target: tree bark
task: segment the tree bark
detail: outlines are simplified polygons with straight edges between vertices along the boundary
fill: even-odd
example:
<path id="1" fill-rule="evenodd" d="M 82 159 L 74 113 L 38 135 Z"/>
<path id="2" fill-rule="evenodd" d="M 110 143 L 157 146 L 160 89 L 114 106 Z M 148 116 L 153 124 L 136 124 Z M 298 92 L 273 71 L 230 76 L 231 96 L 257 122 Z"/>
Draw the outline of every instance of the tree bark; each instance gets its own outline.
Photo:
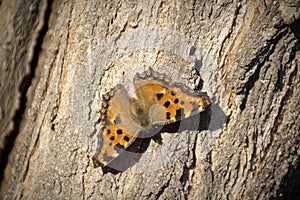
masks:
<path id="1" fill-rule="evenodd" d="M 68 1 L 41 2 L 32 0 L 25 3 L 10 4 L 4 0 L 0 5 L 0 24 L 6 28 L 1 35 L 1 100 L 1 160 L 2 166 L 1 199 L 295 199 L 300 197 L 298 190 L 300 174 L 299 165 L 300 118 L 299 25 L 299 1 L 235 1 L 226 3 L 206 1 Z M 136 73 L 145 71 L 149 66 L 161 73 L 166 73 L 173 80 L 207 92 L 212 102 L 210 108 L 200 119 L 201 129 L 193 128 L 186 124 L 176 133 L 161 133 L 162 145 L 149 139 L 144 153 L 138 154 L 138 159 L 126 168 L 118 168 L 118 173 L 105 172 L 102 168 L 94 165 L 93 155 L 97 146 L 97 135 L 100 129 L 99 120 L 102 94 L 119 83 L 123 84 L 131 94 L 133 89 L 132 78 Z M 10 9 L 10 14 L 5 15 L 4 11 Z M 127 156 L 137 155 L 131 152 Z"/>

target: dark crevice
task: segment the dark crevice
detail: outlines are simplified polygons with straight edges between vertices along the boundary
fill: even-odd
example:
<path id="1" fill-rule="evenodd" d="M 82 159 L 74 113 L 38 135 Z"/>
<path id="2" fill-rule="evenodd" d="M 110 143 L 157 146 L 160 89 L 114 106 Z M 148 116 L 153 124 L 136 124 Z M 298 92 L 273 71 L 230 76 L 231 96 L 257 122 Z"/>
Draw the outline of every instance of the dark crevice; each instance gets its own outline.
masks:
<path id="1" fill-rule="evenodd" d="M 240 106 L 240 110 L 244 110 L 246 105 L 247 100 L 249 93 L 249 91 L 253 88 L 255 83 L 259 78 L 260 70 L 263 65 L 264 64 L 259 64 L 257 67 L 257 68 L 254 73 L 250 76 L 248 82 L 246 83 L 245 84 L 244 90 L 238 93 L 237 94 L 237 95 L 244 94 L 245 96 L 242 101 L 241 105 Z M 251 68 L 252 70 L 252 67 Z"/>
<path id="2" fill-rule="evenodd" d="M 195 62 L 194 66 L 197 76 L 201 78 L 201 77 L 200 73 L 200 69 L 202 65 L 202 60 L 197 59 Z M 204 81 L 201 79 L 200 78 L 200 83 L 199 81 L 198 85 L 195 85 L 195 90 L 199 90 L 199 91 L 203 89 L 203 87 Z"/>
<path id="3" fill-rule="evenodd" d="M 193 158 L 191 165 L 189 168 L 190 169 L 194 169 L 196 165 L 196 158 L 197 160 L 196 151 L 196 147 L 198 139 L 198 134 L 196 134 L 195 139 L 195 141 L 191 150 L 192 154 L 192 158 Z M 190 153 L 189 151 L 188 153 Z M 189 157 L 189 154 L 188 155 Z"/>
<path id="4" fill-rule="evenodd" d="M 288 87 L 288 88 L 281 102 L 280 103 L 279 109 L 275 118 L 275 123 L 273 128 L 272 126 L 270 137 L 270 141 L 267 146 L 266 146 L 264 151 L 266 151 L 267 152 L 273 143 L 274 137 L 274 135 L 278 134 L 280 125 L 281 127 L 281 122 L 283 121 L 283 117 L 287 115 L 285 105 L 287 105 L 288 100 L 293 96 L 294 92 L 294 87 Z M 286 75 L 287 71 L 286 69 L 284 70 L 280 68 L 278 76 L 281 80 L 277 80 L 276 85 L 275 83 L 276 87 L 274 93 L 276 93 L 280 90 L 281 91 L 284 86 L 283 80 Z M 297 67 L 290 73 L 288 81 L 286 85 L 288 86 L 292 86 L 297 75 Z M 296 54 L 296 47 L 295 47 L 291 49 L 290 57 L 288 63 L 292 63 L 295 58 Z"/>
<path id="5" fill-rule="evenodd" d="M 205 162 L 206 161 L 209 165 L 209 172 L 211 176 L 211 184 L 214 184 L 215 178 L 214 170 L 212 168 L 212 151 L 210 151 L 206 156 Z"/>
<path id="6" fill-rule="evenodd" d="M 181 182 L 183 186 L 185 186 L 188 180 L 189 176 L 189 168 L 185 165 L 184 164 L 182 175 L 180 178 L 180 182 Z"/>
<path id="7" fill-rule="evenodd" d="M 155 198 L 155 199 L 159 199 L 164 192 L 167 187 L 168 187 L 171 180 L 171 176 L 167 181 L 161 188 L 157 194 Z"/>
<path id="8" fill-rule="evenodd" d="M 258 135 L 256 130 L 255 128 L 254 134 L 253 132 L 251 140 L 252 142 L 252 146 L 251 148 L 253 149 L 251 154 L 250 157 L 249 163 L 250 167 L 250 170 L 253 170 L 253 165 L 254 167 L 257 151 L 257 145 Z M 248 140 L 248 137 L 247 138 Z"/>
<path id="9" fill-rule="evenodd" d="M 278 77 L 276 82 L 275 85 L 274 93 L 278 93 L 276 92 L 281 91 L 284 85 L 283 80 L 285 79 L 283 79 L 286 73 L 287 72 L 283 69 L 282 65 L 280 65 L 278 70 L 277 73 L 277 77 Z"/>
<path id="10" fill-rule="evenodd" d="M 281 91 L 284 86 L 284 85 L 283 81 L 285 76 L 286 76 L 287 68 L 283 68 L 286 67 L 282 65 L 283 61 L 281 60 L 280 62 L 281 64 L 278 70 L 278 74 L 277 72 L 278 77 L 276 82 L 275 85 L 275 93 L 279 91 L 279 90 Z M 288 61 L 286 63 L 292 63 L 295 58 L 297 49 L 298 49 L 299 45 L 299 40 L 291 49 Z M 287 64 L 283 64 L 285 65 Z M 289 82 L 288 84 L 290 84 Z M 300 28 L 299 29 L 300 31 Z M 294 39 L 293 40 L 294 42 Z"/>
<path id="11" fill-rule="evenodd" d="M 294 34 L 297 39 L 298 39 L 298 43 L 297 43 L 299 46 L 300 42 L 300 28 L 299 23 L 300 25 L 300 19 L 297 20 L 291 24 L 289 26 L 291 30 Z"/>
<path id="12" fill-rule="evenodd" d="M 298 157 L 298 161 L 296 165 L 294 166 L 290 164 L 288 171 L 281 181 L 280 186 L 278 193 L 281 196 L 276 197 L 272 197 L 272 199 L 291 199 L 291 200 L 295 199 L 300 199 L 300 190 L 299 192 L 300 184 L 300 157 Z M 294 88 L 290 87 L 287 91 L 282 101 L 282 108 L 284 104 L 285 106 L 287 102 L 294 93 Z M 296 67 L 295 69 L 290 75 L 287 85 L 292 85 L 298 73 L 298 68 Z M 283 122 L 282 121 L 283 116 L 287 116 L 286 110 L 284 110 L 280 109 L 279 113 L 283 112 L 277 116 L 281 116 L 275 121 Z M 282 123 L 278 123 L 272 130 L 272 135 L 279 132 L 278 131 L 279 127 Z M 299 139 L 294 142 L 295 145 L 299 144 Z M 270 145 L 268 145 L 267 148 L 268 150 Z"/>
<path id="13" fill-rule="evenodd" d="M 300 199 L 300 189 L 299 191 L 300 185 L 300 181 L 299 183 L 300 177 L 300 158 L 298 158 L 298 162 L 296 166 L 297 167 L 291 166 L 289 168 L 287 174 L 283 178 L 280 184 L 280 188 L 278 192 L 279 196 L 277 197 L 272 197 L 272 199 L 282 200 L 286 199 L 295 200 Z"/>
<path id="14" fill-rule="evenodd" d="M 192 13 L 189 23 L 193 23 L 191 21 L 192 19 L 195 20 L 195 15 L 196 17 L 195 12 L 196 4 L 196 0 L 194 0 L 193 3 L 192 8 L 191 6 L 192 10 Z"/>
<path id="15" fill-rule="evenodd" d="M 244 94 L 245 95 L 240 106 L 240 110 L 244 110 L 245 108 L 248 97 L 250 91 L 254 86 L 257 80 L 259 79 L 260 71 L 263 66 L 273 52 L 276 47 L 276 45 L 281 38 L 286 34 L 288 30 L 286 29 L 278 34 L 278 35 L 268 41 L 266 46 L 260 52 L 247 66 L 248 71 L 253 70 L 253 68 L 256 64 L 257 66 L 257 67 L 254 73 L 250 76 L 248 80 L 245 84 L 245 86 L 243 90 L 239 92 L 237 92 L 237 96 L 238 95 Z M 263 58 L 262 62 L 261 59 L 261 58 Z"/>
<path id="16" fill-rule="evenodd" d="M 28 74 L 24 77 L 19 86 L 18 90 L 20 94 L 19 107 L 15 112 L 13 119 L 13 128 L 11 132 L 7 136 L 4 140 L 5 147 L 1 153 L 0 151 L 0 178 L 1 184 L 4 177 L 4 171 L 8 163 L 8 159 L 11 152 L 14 146 L 15 141 L 20 131 L 20 125 L 24 114 L 26 109 L 27 99 L 26 95 L 31 85 L 35 75 L 35 69 L 37 68 L 40 52 L 41 51 L 44 37 L 46 35 L 48 28 L 48 23 L 51 11 L 53 0 L 48 0 L 47 5 L 48 3 L 45 13 L 44 20 L 43 18 L 44 23 L 43 27 L 42 27 L 36 40 L 36 44 L 34 48 L 33 56 L 31 62 L 29 63 L 30 69 Z"/>
<path id="17" fill-rule="evenodd" d="M 182 176 L 180 177 L 180 181 L 182 185 L 183 188 L 185 188 L 187 183 L 188 183 L 189 178 L 190 174 L 190 169 L 185 165 L 184 164 L 183 169 Z M 190 186 L 188 186 L 188 191 L 184 192 L 184 196 L 185 198 L 183 199 L 188 199 L 188 195 Z"/>

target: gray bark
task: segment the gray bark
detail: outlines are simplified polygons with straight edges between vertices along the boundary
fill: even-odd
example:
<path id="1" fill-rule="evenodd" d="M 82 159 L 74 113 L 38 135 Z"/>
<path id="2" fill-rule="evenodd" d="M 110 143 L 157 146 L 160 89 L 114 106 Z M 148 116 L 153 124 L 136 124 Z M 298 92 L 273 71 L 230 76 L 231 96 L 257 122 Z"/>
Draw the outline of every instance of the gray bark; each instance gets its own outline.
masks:
<path id="1" fill-rule="evenodd" d="M 55 1 L 51 4 L 33 2 L 11 5 L 4 1 L 0 6 L 0 24 L 6 28 L 1 36 L 1 110 L 1 149 L 9 148 L 5 140 L 16 131 L 17 135 L 13 148 L 10 152 L 1 186 L 1 199 L 8 199 L 249 199 L 296 198 L 299 175 L 300 110 L 299 105 L 300 84 L 299 59 L 299 1 L 264 2 L 260 1 L 232 2 L 227 3 L 206 1 L 144 1 Z M 204 130 L 187 130 L 186 125 L 177 133 L 161 133 L 162 145 L 151 140 L 145 152 L 139 155 L 137 161 L 119 173 L 103 173 L 102 168 L 94 166 L 92 157 L 96 147 L 96 137 L 100 128 L 98 124 L 101 94 L 121 82 L 132 93 L 132 78 L 138 72 L 144 71 L 149 66 L 175 80 L 196 88 L 200 80 L 197 70 L 203 81 L 203 90 L 207 92 L 213 101 L 208 115 L 200 118 L 200 122 L 206 126 Z M 41 52 L 33 51 L 38 42 L 38 34 L 44 34 Z M 31 85 L 22 88 L 22 82 L 33 69 L 36 77 L 29 76 Z M 14 118 L 20 106 L 26 106 L 19 121 Z M 38 62 L 32 65 L 33 53 L 40 53 Z M 23 105 L 20 96 L 27 97 L 27 103 Z M 48 29 L 43 33 L 40 28 L 46 25 Z M 5 16 L 3 11 L 8 9 L 10 13 Z M 47 13 L 47 7 L 51 6 L 51 12 Z M 31 12 L 34 7 L 39 12 Z"/>

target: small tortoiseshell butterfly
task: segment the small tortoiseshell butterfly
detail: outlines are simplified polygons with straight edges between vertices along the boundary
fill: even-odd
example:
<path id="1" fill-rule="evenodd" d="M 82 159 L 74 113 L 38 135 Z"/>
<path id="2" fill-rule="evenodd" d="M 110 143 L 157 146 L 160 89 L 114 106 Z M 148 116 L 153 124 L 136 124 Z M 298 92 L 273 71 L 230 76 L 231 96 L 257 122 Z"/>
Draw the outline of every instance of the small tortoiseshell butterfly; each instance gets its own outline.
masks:
<path id="1" fill-rule="evenodd" d="M 173 83 L 166 75 L 156 72 L 151 68 L 141 74 L 137 73 L 133 80 L 135 91 L 135 97 L 129 96 L 123 85 L 119 84 L 113 88 L 107 93 L 103 95 L 102 107 L 101 110 L 100 123 L 102 127 L 100 132 L 97 136 L 99 141 L 95 156 L 102 166 L 106 166 L 117 157 L 131 145 L 139 135 L 140 132 L 150 126 L 157 125 L 164 125 L 178 121 L 200 113 L 210 104 L 210 100 L 206 93 L 202 92 L 196 92 L 181 83 Z"/>

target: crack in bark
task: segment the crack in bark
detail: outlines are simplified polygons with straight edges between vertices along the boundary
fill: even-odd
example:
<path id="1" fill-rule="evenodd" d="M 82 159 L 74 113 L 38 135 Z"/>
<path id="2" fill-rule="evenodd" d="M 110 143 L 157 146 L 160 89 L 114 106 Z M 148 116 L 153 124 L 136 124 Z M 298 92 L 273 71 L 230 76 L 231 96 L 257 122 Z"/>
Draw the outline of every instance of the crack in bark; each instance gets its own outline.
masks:
<path id="1" fill-rule="evenodd" d="M 231 37 L 234 27 L 236 24 L 238 17 L 236 16 L 238 16 L 240 11 L 242 7 L 242 5 L 238 5 L 235 10 L 231 25 L 229 29 L 228 33 L 224 38 L 220 45 L 220 48 L 218 58 L 221 58 L 222 56 L 223 48 L 224 50 L 225 41 Z M 225 63 L 224 61 L 221 67 L 220 65 L 220 68 L 223 68 L 225 64 Z M 219 61 L 220 63 L 220 60 Z"/>
<path id="2" fill-rule="evenodd" d="M 276 114 L 276 116 L 274 120 L 274 127 L 272 127 L 270 137 L 270 141 L 264 149 L 264 151 L 268 152 L 271 146 L 274 139 L 274 135 L 279 132 L 278 131 L 279 127 L 281 126 L 283 117 L 288 115 L 284 114 L 286 111 L 284 105 L 287 105 L 287 102 L 293 94 L 293 89 L 295 89 L 291 87 L 287 87 L 287 90 L 283 96 L 282 100 L 281 100 L 279 108 Z M 295 68 L 289 75 L 289 79 L 287 83 L 286 82 L 286 86 L 291 86 L 293 82 L 293 78 L 296 77 L 297 73 L 297 67 L 295 67 Z M 285 75 L 286 77 L 286 71 L 284 70 L 279 70 L 285 73 L 284 74 L 278 77 L 281 77 L 282 80 Z M 291 63 L 293 59 L 294 55 L 293 57 L 292 55 L 287 63 Z M 283 84 L 280 88 L 281 92 L 284 86 Z M 276 90 L 273 92 L 277 92 L 279 90 Z M 294 51 L 292 50 L 292 52 L 296 52 Z M 262 157 L 262 158 L 263 159 L 265 156 Z M 275 86 L 277 84 L 276 82 Z M 277 89 L 277 87 L 274 88 Z"/>
<path id="3" fill-rule="evenodd" d="M 243 94 L 244 98 L 241 100 L 242 102 L 240 106 L 240 110 L 242 111 L 245 109 L 247 100 L 250 92 L 251 90 L 254 86 L 256 82 L 259 78 L 260 71 L 263 66 L 272 54 L 274 51 L 279 40 L 281 40 L 288 32 L 287 28 L 286 30 L 285 28 L 282 32 L 280 32 L 272 38 L 271 39 L 267 41 L 267 45 L 262 49 L 260 51 L 256 57 L 252 59 L 248 65 L 246 65 L 247 71 L 244 73 L 250 72 L 253 70 L 254 66 L 257 66 L 254 72 L 248 79 L 244 84 L 244 89 L 236 93 L 239 95 Z M 260 61 L 261 57 L 262 58 L 264 59 Z"/>
<path id="4" fill-rule="evenodd" d="M 52 5 L 52 1 L 48 0 L 46 3 L 44 13 L 43 19 L 41 23 L 41 27 L 35 39 L 35 44 L 32 50 L 33 52 L 32 58 L 29 62 L 29 74 L 25 75 L 19 86 L 18 90 L 20 94 L 19 107 L 15 112 L 13 119 L 13 129 L 4 140 L 5 140 L 5 149 L 1 152 L 0 175 L 0 179 L 2 183 L 4 176 L 4 171 L 8 163 L 8 158 L 13 149 L 16 139 L 20 131 L 20 126 L 24 116 L 27 106 L 27 102 L 28 100 L 26 95 L 31 85 L 35 75 L 35 69 L 37 68 L 41 47 L 42 49 L 43 40 L 47 32 L 48 28 L 48 23 Z M 39 5 L 36 6 L 39 7 Z"/>
<path id="5" fill-rule="evenodd" d="M 171 179 L 171 177 L 169 177 L 169 178 L 165 184 L 163 185 L 155 196 L 155 199 L 159 199 L 164 192 L 167 187 L 169 186 Z"/>

